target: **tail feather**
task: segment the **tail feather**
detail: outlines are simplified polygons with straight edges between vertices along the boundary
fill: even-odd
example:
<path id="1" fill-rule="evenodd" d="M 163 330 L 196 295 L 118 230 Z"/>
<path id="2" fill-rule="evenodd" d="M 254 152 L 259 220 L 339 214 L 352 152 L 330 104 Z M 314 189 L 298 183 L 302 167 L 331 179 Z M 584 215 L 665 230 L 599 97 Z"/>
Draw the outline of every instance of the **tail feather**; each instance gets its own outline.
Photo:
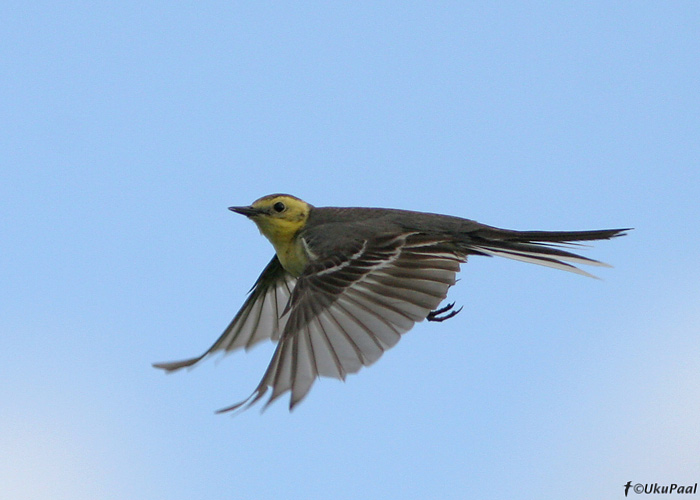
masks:
<path id="1" fill-rule="evenodd" d="M 616 237 L 623 236 L 632 228 L 577 231 L 521 231 L 507 230 L 495 228 L 483 228 L 469 235 L 488 240 L 511 241 L 526 243 L 547 242 L 571 243 L 579 241 L 587 241 L 609 239 Z"/>
<path id="2" fill-rule="evenodd" d="M 486 228 L 470 234 L 469 250 L 473 253 L 492 256 L 499 256 L 554 268 L 596 278 L 573 264 L 612 267 L 605 263 L 575 254 L 557 247 L 564 245 L 575 245 L 580 241 L 589 241 L 607 239 L 624 235 L 631 229 L 619 229 L 584 231 L 559 232 L 551 231 L 515 231 Z"/>

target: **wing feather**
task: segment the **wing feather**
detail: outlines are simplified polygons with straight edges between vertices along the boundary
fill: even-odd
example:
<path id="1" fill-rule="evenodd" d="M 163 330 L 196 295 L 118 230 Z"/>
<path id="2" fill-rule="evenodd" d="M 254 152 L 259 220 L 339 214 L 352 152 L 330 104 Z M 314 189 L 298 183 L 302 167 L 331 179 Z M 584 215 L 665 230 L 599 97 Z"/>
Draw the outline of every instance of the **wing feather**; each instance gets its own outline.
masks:
<path id="1" fill-rule="evenodd" d="M 169 372 L 194 365 L 208 355 L 218 351 L 228 352 L 240 348 L 249 349 L 260 341 L 270 338 L 274 340 L 279 339 L 286 323 L 288 317 L 282 314 L 295 286 L 295 279 L 283 269 L 275 255 L 258 278 L 243 306 L 228 326 L 213 345 L 200 356 L 180 361 L 158 363 L 154 363 L 154 367 L 163 369 Z"/>
<path id="2" fill-rule="evenodd" d="M 322 329 L 320 325 L 311 325 L 308 337 L 315 356 L 316 366 L 316 371 L 318 375 L 344 380 L 347 373 L 344 368 L 326 332 Z"/>
<path id="3" fill-rule="evenodd" d="M 381 310 L 375 310 L 368 308 L 361 304 L 353 301 L 352 296 L 352 292 L 349 292 L 338 300 L 335 308 L 346 317 L 350 319 L 368 331 L 372 333 L 385 350 L 395 345 L 400 339 L 401 334 L 408 330 L 390 321 L 382 314 Z M 402 316 L 402 323 L 404 319 Z"/>
<path id="4" fill-rule="evenodd" d="M 368 365 L 379 359 L 384 350 L 381 343 L 369 328 L 357 317 L 344 314 L 341 308 L 330 308 L 320 316 L 320 320 L 328 324 L 329 328 L 334 329 L 336 328 L 344 333 L 356 348 L 358 354 L 361 359 L 363 365 Z"/>
<path id="5" fill-rule="evenodd" d="M 309 393 L 316 378 L 321 376 L 342 379 L 377 361 L 385 351 L 397 343 L 403 333 L 411 329 L 415 322 L 421 321 L 445 299 L 448 289 L 456 282 L 456 274 L 464 258 L 446 251 L 439 241 L 420 241 L 416 244 L 408 244 L 410 233 L 368 241 L 344 258 L 338 255 L 310 266 L 297 281 L 287 305 L 288 316 L 278 346 L 263 379 L 249 399 L 220 411 L 246 408 L 261 399 L 270 386 L 273 391 L 265 407 L 287 392 L 291 392 L 290 410 Z"/>

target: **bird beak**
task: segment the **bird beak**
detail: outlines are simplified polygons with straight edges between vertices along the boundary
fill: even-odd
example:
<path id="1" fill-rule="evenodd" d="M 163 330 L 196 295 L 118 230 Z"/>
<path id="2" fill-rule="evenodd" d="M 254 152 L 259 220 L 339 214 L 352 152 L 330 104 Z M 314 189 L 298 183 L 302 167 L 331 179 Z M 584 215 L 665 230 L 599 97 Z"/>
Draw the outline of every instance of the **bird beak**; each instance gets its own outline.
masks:
<path id="1" fill-rule="evenodd" d="M 259 209 L 255 208 L 251 206 L 241 206 L 237 207 L 233 206 L 228 208 L 229 210 L 247 217 L 252 217 L 258 215 L 263 212 Z"/>

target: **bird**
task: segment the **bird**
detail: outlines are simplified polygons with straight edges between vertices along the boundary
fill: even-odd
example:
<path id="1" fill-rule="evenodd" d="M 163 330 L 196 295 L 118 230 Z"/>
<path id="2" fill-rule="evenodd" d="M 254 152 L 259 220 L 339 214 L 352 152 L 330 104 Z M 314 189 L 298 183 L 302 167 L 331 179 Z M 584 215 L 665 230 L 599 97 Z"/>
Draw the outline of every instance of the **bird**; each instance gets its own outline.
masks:
<path id="1" fill-rule="evenodd" d="M 252 220 L 274 248 L 275 253 L 256 281 L 242 307 L 214 344 L 201 355 L 181 361 L 154 363 L 154 367 L 170 372 L 192 366 L 213 353 L 249 349 L 263 340 L 272 340 L 276 345 L 271 361 L 258 385 L 247 399 L 221 409 L 217 413 L 246 409 L 260 401 L 271 388 L 271 394 L 263 409 L 289 391 L 289 411 L 306 397 L 315 381 L 321 377 L 342 379 L 375 362 L 419 321 L 443 322 L 461 312 L 451 303 L 439 308 L 468 256 L 499 256 L 594 277 L 575 265 L 611 266 L 564 249 L 583 241 L 604 240 L 625 235 L 631 228 L 578 231 L 518 231 L 497 228 L 459 217 L 405 210 L 376 208 L 316 207 L 290 194 L 272 194 L 260 198 L 248 206 L 233 206 L 228 209 Z"/>

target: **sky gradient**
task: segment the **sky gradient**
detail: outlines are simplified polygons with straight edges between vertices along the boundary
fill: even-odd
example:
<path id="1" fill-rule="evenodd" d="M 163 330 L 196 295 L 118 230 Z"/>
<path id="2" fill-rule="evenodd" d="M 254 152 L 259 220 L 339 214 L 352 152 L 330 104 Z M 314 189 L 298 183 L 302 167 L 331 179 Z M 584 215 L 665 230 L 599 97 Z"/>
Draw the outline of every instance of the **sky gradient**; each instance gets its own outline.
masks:
<path id="1" fill-rule="evenodd" d="M 3 285 L 0 289 L 0 497 L 18 500 L 187 499 L 208 498 L 302 499 L 417 498 L 463 499 L 624 498 L 624 483 L 700 483 L 700 230 L 700 7 L 697 3 L 397 2 L 33 2 L 8 1 L 0 5 L 0 114 L 0 269 Z M 273 250 L 252 223 L 226 209 L 274 192 L 289 192 L 317 206 L 382 206 L 451 214 L 510 229 L 569 230 L 634 227 L 632 234 L 581 251 L 615 267 L 591 269 L 601 281 L 503 259 L 473 257 L 448 297 L 464 310 L 445 324 L 420 323 L 374 365 L 343 382 L 321 379 L 291 415 L 285 397 L 261 415 L 257 408 L 232 418 L 212 411 L 248 396 L 264 373 L 273 345 L 206 360 L 194 370 L 166 376 L 150 364 L 197 355 L 211 345 L 239 308 Z"/>

